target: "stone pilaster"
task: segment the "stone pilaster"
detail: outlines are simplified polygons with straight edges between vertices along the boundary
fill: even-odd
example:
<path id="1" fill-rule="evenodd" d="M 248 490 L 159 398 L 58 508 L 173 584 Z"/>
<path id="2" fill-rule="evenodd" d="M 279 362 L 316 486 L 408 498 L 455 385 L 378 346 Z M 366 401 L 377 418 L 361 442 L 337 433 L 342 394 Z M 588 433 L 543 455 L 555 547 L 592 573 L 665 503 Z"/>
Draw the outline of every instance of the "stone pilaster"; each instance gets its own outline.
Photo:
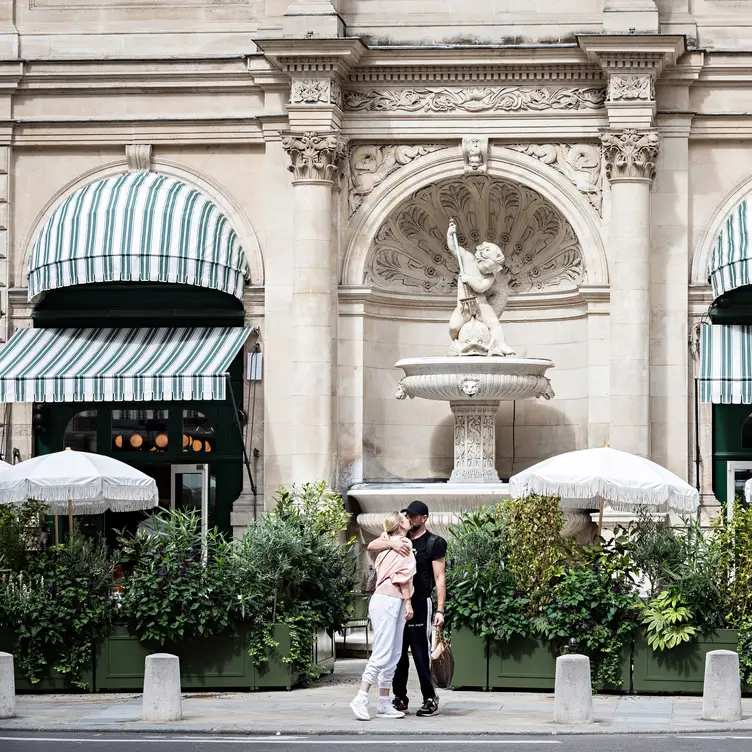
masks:
<path id="1" fill-rule="evenodd" d="M 332 188 L 344 151 L 344 142 L 336 132 L 285 134 L 282 144 L 291 161 L 289 169 L 293 174 L 294 210 L 293 292 L 292 309 L 293 314 L 292 399 L 293 405 L 292 478 L 295 483 L 320 480 L 333 481 L 332 451 L 333 433 L 333 323 L 336 312 L 337 292 L 334 280 L 332 245 Z"/>
<path id="2" fill-rule="evenodd" d="M 499 477 L 495 467 L 495 419 L 499 404 L 498 402 L 479 402 L 475 403 L 459 402 L 450 402 L 450 407 L 454 415 L 454 467 L 449 483 L 499 483 Z"/>
<path id="3" fill-rule="evenodd" d="M 345 36 L 345 25 L 339 13 L 340 0 L 295 0 L 285 10 L 283 20 L 283 33 L 285 37 L 318 38 L 335 38 Z"/>
<path id="4" fill-rule="evenodd" d="M 620 132 L 607 132 L 602 135 L 603 157 L 607 176 L 611 184 L 610 255 L 610 337 L 612 345 L 609 370 L 610 392 L 610 442 L 614 448 L 650 457 L 650 187 L 655 174 L 659 140 L 656 132 L 628 129 Z"/>
<path id="5" fill-rule="evenodd" d="M 652 34 L 657 34 L 660 29 L 658 13 L 655 0 L 604 0 L 603 15 L 603 31 L 608 34 L 625 34 L 629 33 Z"/>

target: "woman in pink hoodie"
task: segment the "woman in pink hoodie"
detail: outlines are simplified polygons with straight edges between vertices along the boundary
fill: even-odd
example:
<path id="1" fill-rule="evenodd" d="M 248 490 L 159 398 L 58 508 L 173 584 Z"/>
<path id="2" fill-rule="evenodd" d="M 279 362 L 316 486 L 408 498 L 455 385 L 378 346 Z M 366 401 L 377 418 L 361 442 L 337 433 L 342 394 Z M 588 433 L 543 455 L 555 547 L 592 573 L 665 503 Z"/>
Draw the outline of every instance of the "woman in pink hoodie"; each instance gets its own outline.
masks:
<path id="1" fill-rule="evenodd" d="M 372 684 L 379 683 L 379 700 L 376 713 L 379 718 L 402 718 L 406 714 L 395 709 L 389 699 L 393 676 L 402 652 L 404 622 L 414 617 L 410 599 L 413 593 L 413 579 L 416 569 L 416 560 L 412 551 L 407 557 L 390 549 L 380 553 L 376 561 L 376 587 L 369 604 L 369 616 L 373 629 L 373 640 L 372 653 L 364 672 L 360 690 L 349 706 L 359 720 L 370 720 L 368 705 L 368 693 Z M 383 538 L 404 538 L 411 527 L 404 513 L 393 513 L 385 518 Z"/>

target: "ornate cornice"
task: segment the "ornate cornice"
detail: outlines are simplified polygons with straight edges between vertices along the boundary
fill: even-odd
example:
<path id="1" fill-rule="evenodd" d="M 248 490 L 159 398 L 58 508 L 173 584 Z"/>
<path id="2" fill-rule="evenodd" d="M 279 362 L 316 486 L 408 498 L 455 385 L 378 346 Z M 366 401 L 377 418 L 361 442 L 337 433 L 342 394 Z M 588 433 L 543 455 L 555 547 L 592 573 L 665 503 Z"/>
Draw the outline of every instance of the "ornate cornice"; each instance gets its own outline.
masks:
<path id="1" fill-rule="evenodd" d="M 609 131 L 602 134 L 601 138 L 606 175 L 611 182 L 622 180 L 645 180 L 652 181 L 656 171 L 656 165 L 659 149 L 659 137 L 656 130 L 640 131 L 633 129 L 626 129 L 621 132 L 613 132 Z"/>
<path id="2" fill-rule="evenodd" d="M 344 109 L 351 112 L 377 112 L 438 113 L 463 112 L 467 113 L 557 110 L 561 111 L 596 110 L 604 106 L 606 93 L 603 87 L 553 87 L 527 86 L 502 86 L 465 88 L 455 87 L 387 88 L 383 89 L 347 90 L 344 95 Z"/>
<path id="3" fill-rule="evenodd" d="M 295 182 L 312 181 L 326 181 L 333 182 L 339 169 L 345 150 L 345 140 L 337 133 L 331 132 L 319 133 L 312 131 L 307 131 L 299 134 L 285 134 L 282 139 L 282 145 L 290 158 L 292 164 L 287 168 L 293 173 Z"/>

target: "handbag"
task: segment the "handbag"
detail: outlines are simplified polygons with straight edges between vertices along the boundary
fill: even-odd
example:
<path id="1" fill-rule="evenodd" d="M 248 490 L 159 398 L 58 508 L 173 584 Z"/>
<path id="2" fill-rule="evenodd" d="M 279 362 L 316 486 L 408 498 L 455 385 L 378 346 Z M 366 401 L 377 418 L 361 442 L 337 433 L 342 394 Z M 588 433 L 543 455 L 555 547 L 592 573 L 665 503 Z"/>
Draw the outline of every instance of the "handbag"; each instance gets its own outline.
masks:
<path id="1" fill-rule="evenodd" d="M 435 687 L 442 689 L 446 689 L 451 685 L 454 669 L 454 660 L 450 645 L 446 640 L 442 629 L 439 628 L 434 631 L 433 635 L 431 657 L 431 680 Z"/>
<path id="2" fill-rule="evenodd" d="M 367 595 L 373 594 L 377 585 L 376 581 L 377 575 L 376 571 L 373 566 L 369 566 L 367 571 L 366 571 L 361 590 L 362 594 Z"/>

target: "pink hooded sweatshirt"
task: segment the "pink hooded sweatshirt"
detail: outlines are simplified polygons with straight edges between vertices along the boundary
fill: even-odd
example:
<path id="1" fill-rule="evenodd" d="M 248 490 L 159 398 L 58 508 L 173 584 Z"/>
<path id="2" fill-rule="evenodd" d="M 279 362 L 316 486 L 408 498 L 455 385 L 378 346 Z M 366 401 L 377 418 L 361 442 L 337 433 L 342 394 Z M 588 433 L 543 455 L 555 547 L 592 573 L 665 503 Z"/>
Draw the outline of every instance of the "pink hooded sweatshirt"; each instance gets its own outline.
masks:
<path id="1" fill-rule="evenodd" d="M 413 595 L 413 578 L 416 572 L 416 559 L 412 552 L 406 557 L 390 549 L 380 553 L 376 560 L 376 585 L 375 593 L 398 598 L 402 598 L 402 592 L 398 585 L 409 583 L 409 596 Z"/>

